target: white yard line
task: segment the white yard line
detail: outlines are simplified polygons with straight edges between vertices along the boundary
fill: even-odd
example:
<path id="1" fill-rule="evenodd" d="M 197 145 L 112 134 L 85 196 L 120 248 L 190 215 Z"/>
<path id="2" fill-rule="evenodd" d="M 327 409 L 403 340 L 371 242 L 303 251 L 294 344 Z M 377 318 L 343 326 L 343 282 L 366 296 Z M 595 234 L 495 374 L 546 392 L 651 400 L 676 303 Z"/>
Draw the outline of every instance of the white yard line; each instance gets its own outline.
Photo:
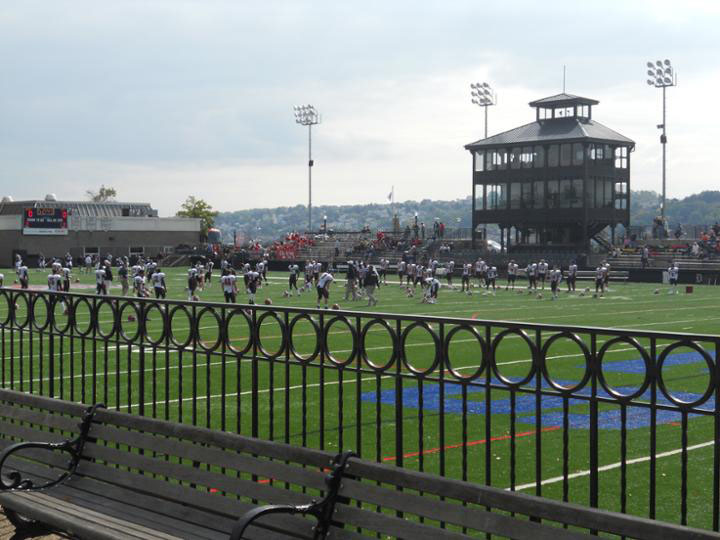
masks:
<path id="1" fill-rule="evenodd" d="M 683 452 L 682 448 L 654 454 L 656 459 L 673 456 Z M 651 456 L 642 456 L 644 457 L 635 458 L 625 461 L 626 465 L 631 465 L 651 461 Z M 623 462 L 617 462 L 611 464 L 605 465 L 598 468 L 598 472 L 604 472 L 620 468 Z M 568 474 L 568 480 L 588 476 L 592 473 L 589 469 Z M 714 445 L 714 440 L 686 447 L 688 452 Z M 561 482 L 565 479 L 562 475 L 556 477 L 548 478 L 540 482 L 541 485 L 547 485 Z M 533 482 L 514 487 L 518 491 L 534 488 L 537 484 Z M 508 491 L 510 488 L 506 488 Z"/>

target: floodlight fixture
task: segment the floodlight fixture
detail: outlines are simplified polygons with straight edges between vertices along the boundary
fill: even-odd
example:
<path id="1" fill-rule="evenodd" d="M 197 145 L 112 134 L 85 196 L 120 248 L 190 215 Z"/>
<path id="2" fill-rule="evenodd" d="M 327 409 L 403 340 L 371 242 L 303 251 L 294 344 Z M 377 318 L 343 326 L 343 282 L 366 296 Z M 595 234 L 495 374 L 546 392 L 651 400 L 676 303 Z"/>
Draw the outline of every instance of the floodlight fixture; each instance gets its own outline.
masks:
<path id="1" fill-rule="evenodd" d="M 497 104 L 497 95 L 486 81 L 482 83 L 470 83 L 471 93 L 471 102 L 476 105 L 484 108 L 485 124 L 485 128 L 484 135 L 486 139 L 488 136 L 488 121 L 487 123 L 488 115 L 487 108 Z"/>
<path id="2" fill-rule="evenodd" d="M 312 232 L 312 168 L 314 164 L 312 157 L 312 126 L 321 123 L 321 117 L 315 107 L 309 104 L 299 105 L 293 106 L 295 121 L 297 124 L 308 127 L 308 232 Z"/>
<path id="3" fill-rule="evenodd" d="M 667 144 L 666 121 L 666 89 L 677 85 L 677 76 L 669 59 L 664 60 L 648 61 L 647 64 L 648 69 L 647 73 L 650 78 L 647 81 L 647 85 L 662 89 L 662 124 L 658 124 L 658 129 L 662 129 L 662 133 L 660 140 L 662 147 L 662 191 L 661 218 L 664 224 L 665 217 L 666 197 L 666 148 Z"/>

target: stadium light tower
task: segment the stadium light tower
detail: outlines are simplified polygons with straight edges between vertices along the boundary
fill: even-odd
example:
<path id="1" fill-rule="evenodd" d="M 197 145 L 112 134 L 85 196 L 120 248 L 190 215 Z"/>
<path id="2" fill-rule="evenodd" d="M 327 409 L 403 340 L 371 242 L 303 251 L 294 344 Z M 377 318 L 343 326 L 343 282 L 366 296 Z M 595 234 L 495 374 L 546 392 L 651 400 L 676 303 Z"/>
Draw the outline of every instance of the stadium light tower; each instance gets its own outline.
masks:
<path id="1" fill-rule="evenodd" d="M 308 190 L 309 195 L 308 210 L 308 231 L 312 233 L 312 168 L 314 164 L 312 157 L 312 126 L 321 123 L 321 118 L 314 106 L 308 104 L 293 107 L 296 123 L 308 127 Z"/>
<path id="2" fill-rule="evenodd" d="M 473 83 L 470 85 L 471 89 L 471 102 L 483 108 L 484 108 L 485 123 L 484 130 L 484 138 L 488 138 L 488 107 L 497 104 L 497 95 L 488 83 Z"/>
<path id="3" fill-rule="evenodd" d="M 666 191 L 666 146 L 667 142 L 666 131 L 666 88 L 677 85 L 677 80 L 676 73 L 671 64 L 670 60 L 666 59 L 664 61 L 658 60 L 654 62 L 650 61 L 647 62 L 647 73 L 648 77 L 647 84 L 662 89 L 662 123 L 656 127 L 663 130 L 660 139 L 662 147 L 662 195 L 661 216 L 664 225 L 665 219 Z"/>

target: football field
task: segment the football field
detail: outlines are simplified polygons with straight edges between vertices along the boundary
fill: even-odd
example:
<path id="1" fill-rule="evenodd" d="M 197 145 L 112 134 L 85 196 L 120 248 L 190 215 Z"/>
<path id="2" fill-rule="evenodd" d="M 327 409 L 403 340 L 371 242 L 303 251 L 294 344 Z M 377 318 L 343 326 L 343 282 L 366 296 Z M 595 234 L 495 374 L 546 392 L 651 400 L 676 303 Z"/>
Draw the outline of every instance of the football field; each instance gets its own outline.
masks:
<path id="1" fill-rule="evenodd" d="M 695 286 L 692 293 L 669 294 L 662 284 L 613 283 L 603 298 L 579 292 L 592 283 L 580 280 L 576 294 L 562 293 L 554 302 L 547 287 L 540 297 L 527 293 L 522 278 L 516 290 L 505 290 L 504 280 L 495 295 L 475 286 L 471 296 L 443 286 L 436 304 L 421 303 L 420 287 L 411 298 L 393 275 L 377 294 L 379 305 L 367 308 L 367 300 L 345 301 L 342 275 L 330 288 L 330 301 L 353 313 L 336 318 L 338 311 L 317 312 L 314 290 L 286 299 L 287 273 L 268 273 L 269 281 L 257 294 L 258 304 L 270 297 L 274 306 L 295 308 L 290 311 L 261 308 L 248 314 L 234 306 L 207 307 L 204 303 L 223 302 L 218 273 L 189 306 L 131 301 L 109 302 L 72 296 L 72 321 L 58 304 L 15 297 L 14 322 L 9 321 L 12 299 L 6 290 L 0 296 L 3 386 L 88 402 L 102 401 L 120 409 L 334 451 L 352 448 L 368 458 L 531 493 L 589 504 L 596 458 L 598 506 L 638 514 L 676 522 L 686 513 L 688 525 L 712 528 L 716 422 L 715 417 L 718 371 L 715 364 L 720 306 L 720 287 Z M 167 270 L 168 300 L 187 301 L 185 269 Z M 72 293 L 93 293 L 94 276 L 76 272 Z M 593 327 L 636 331 L 634 339 L 615 340 L 620 332 L 579 330 L 564 335 L 563 327 Z M 32 270 L 30 283 L 44 289 L 46 275 Z M 651 332 L 692 334 L 687 340 Z M 55 311 L 54 332 L 47 326 L 49 310 Z M 12 270 L 4 270 L 6 287 L 12 286 Z M 494 371 L 486 350 L 494 343 Z M 256 340 L 251 339 L 251 320 L 258 328 Z M 375 313 L 395 314 L 381 323 Z M 600 357 L 603 364 L 592 367 L 590 359 Z M 144 313 L 148 320 L 145 329 L 138 322 Z M 534 370 L 542 356 L 544 372 Z M 294 309 L 310 309 L 307 316 Z"/>

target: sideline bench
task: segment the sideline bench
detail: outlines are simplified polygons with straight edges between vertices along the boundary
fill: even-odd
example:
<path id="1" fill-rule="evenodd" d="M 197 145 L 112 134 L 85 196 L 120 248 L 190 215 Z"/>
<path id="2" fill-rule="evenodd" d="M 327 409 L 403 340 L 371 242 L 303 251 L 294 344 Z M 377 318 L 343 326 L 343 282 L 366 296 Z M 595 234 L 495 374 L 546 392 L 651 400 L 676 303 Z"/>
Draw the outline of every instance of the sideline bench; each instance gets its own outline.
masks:
<path id="1" fill-rule="evenodd" d="M 440 477 L 358 459 L 347 453 L 338 455 L 117 412 L 0 389 L 0 470 L 3 474 L 0 504 L 17 527 L 32 526 L 35 521 L 84 539 L 208 539 L 335 538 L 352 540 L 379 536 L 418 539 L 460 539 L 486 532 L 504 537 L 530 540 L 590 538 L 589 531 L 597 530 L 643 539 L 701 540 L 720 537 L 715 533 L 619 514 Z M 51 443 L 25 443 L 16 441 L 46 441 Z"/>

